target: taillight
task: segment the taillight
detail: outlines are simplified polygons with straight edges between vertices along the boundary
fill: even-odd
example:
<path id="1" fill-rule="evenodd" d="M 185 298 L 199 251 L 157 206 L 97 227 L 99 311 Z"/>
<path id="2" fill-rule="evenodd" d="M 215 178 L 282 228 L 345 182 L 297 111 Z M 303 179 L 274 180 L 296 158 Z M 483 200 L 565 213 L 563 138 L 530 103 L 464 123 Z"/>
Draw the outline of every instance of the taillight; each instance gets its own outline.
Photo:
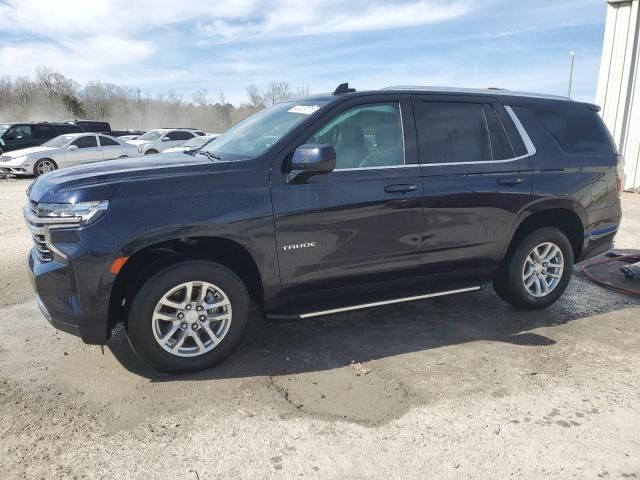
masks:
<path id="1" fill-rule="evenodd" d="M 625 183 L 625 175 L 624 171 L 625 163 L 625 159 L 623 155 L 617 155 L 617 172 L 616 185 L 618 196 L 622 193 Z"/>

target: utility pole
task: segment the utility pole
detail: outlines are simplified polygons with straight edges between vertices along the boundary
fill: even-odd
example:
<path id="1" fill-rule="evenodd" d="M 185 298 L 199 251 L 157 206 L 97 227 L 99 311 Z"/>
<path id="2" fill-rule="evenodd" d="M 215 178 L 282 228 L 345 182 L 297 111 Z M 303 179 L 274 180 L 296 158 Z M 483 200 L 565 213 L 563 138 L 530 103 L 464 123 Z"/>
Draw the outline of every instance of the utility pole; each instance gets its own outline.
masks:
<path id="1" fill-rule="evenodd" d="M 572 51 L 569 53 L 570 57 L 570 68 L 569 75 L 568 92 L 568 96 L 570 99 L 572 92 L 573 77 L 574 65 L 575 57 L 575 53 L 576 52 Z"/>
<path id="2" fill-rule="evenodd" d="M 137 96 L 138 116 L 138 130 L 141 131 L 141 100 L 140 95 L 141 91 L 140 88 L 137 88 Z"/>

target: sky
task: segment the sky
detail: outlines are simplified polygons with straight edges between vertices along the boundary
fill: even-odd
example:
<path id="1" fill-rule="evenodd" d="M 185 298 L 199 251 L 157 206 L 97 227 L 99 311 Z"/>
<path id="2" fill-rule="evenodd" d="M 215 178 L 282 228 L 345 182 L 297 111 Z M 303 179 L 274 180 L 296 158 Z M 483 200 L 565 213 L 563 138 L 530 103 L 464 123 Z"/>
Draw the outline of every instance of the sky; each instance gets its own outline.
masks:
<path id="1" fill-rule="evenodd" d="M 253 83 L 261 89 L 274 80 L 286 80 L 294 90 L 307 84 L 312 92 L 332 91 L 339 83 L 348 82 L 359 91 L 393 85 L 418 85 L 501 88 L 567 95 L 570 50 L 575 52 L 574 99 L 594 101 L 603 39 L 606 10 L 606 0 L 397 0 L 269 0 L 0 0 L 0 76 L 33 76 L 37 65 L 49 66 L 83 84 L 93 79 L 138 88 L 153 96 L 172 88 L 189 101 L 193 92 L 204 87 L 214 102 L 221 90 L 232 104 L 246 101 L 246 86 Z"/>

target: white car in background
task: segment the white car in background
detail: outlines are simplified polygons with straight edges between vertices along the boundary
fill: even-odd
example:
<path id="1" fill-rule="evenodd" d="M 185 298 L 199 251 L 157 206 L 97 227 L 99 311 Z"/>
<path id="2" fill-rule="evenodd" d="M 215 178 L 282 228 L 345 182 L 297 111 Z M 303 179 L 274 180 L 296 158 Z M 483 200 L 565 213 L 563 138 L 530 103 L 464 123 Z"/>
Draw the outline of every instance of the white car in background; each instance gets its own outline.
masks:
<path id="1" fill-rule="evenodd" d="M 181 146 L 169 148 L 163 151 L 163 153 L 183 153 L 187 154 L 197 150 L 201 148 L 217 138 L 221 134 L 206 134 L 206 135 L 193 138 Z"/>
<path id="2" fill-rule="evenodd" d="M 129 140 L 127 143 L 134 145 L 138 148 L 139 153 L 146 155 L 159 153 L 164 151 L 169 148 L 180 146 L 193 138 L 206 135 L 203 131 L 195 129 L 183 128 L 165 128 L 152 130 L 138 137 L 134 140 Z"/>
<path id="3" fill-rule="evenodd" d="M 89 162 L 128 157 L 135 157 L 140 155 L 137 148 L 108 135 L 91 133 L 78 133 L 61 135 L 52 139 L 40 146 L 7 152 L 0 156 L 0 173 L 19 175 L 32 175 L 39 176 L 54 170 L 79 164 Z"/>

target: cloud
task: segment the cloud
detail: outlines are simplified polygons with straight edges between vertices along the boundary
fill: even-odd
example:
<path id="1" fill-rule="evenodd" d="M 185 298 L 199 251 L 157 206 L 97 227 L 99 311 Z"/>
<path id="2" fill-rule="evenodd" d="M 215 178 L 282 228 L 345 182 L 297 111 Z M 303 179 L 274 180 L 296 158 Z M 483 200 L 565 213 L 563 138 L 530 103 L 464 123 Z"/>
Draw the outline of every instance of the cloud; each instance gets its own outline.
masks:
<path id="1" fill-rule="evenodd" d="M 303 6 L 298 0 L 282 0 L 277 2 L 269 2 L 262 11 L 266 14 L 248 20 L 240 18 L 206 20 L 198 22 L 198 32 L 215 40 L 227 41 L 240 39 L 244 41 L 263 37 L 281 37 L 352 32 L 375 31 L 417 26 L 449 20 L 469 13 L 472 9 L 472 4 L 465 0 L 457 0 L 445 3 L 438 0 L 413 0 L 406 2 L 396 3 L 355 0 L 348 2 L 333 0 L 306 0 Z"/>

